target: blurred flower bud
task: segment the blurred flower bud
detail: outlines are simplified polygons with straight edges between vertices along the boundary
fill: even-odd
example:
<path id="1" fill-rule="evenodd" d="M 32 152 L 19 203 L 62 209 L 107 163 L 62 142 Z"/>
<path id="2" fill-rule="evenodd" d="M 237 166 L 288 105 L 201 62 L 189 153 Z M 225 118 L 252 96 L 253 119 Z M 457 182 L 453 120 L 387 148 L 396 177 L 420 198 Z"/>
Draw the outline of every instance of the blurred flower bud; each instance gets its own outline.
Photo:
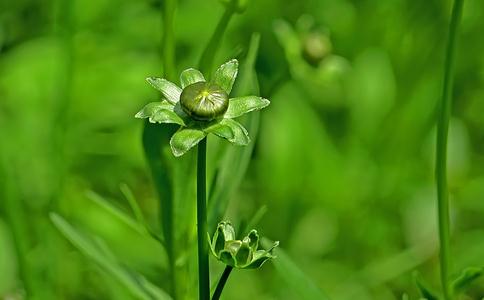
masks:
<path id="1" fill-rule="evenodd" d="M 326 57 L 331 53 L 332 47 L 329 37 L 325 35 L 318 32 L 312 32 L 303 37 L 302 44 L 302 55 L 305 60 L 311 65 L 316 66 Z"/>

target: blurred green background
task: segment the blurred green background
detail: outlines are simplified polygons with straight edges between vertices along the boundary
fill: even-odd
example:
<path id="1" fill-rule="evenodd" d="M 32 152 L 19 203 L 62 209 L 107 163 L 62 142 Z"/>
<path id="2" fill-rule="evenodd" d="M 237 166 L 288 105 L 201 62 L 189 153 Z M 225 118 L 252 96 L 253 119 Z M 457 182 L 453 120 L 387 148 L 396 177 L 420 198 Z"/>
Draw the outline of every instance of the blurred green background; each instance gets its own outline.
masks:
<path id="1" fill-rule="evenodd" d="M 216 60 L 218 64 L 244 54 L 254 31 L 262 36 L 255 66 L 262 96 L 271 99 L 272 105 L 261 113 L 259 133 L 246 175 L 231 199 L 227 216 L 235 222 L 247 219 L 265 205 L 267 210 L 257 227 L 263 235 L 280 242 L 282 247 L 309 280 L 332 299 L 400 299 L 405 292 L 413 299 L 419 299 L 412 275 L 416 269 L 437 289 L 438 285 L 438 259 L 434 178 L 433 171 L 436 106 L 440 96 L 444 51 L 452 1 L 445 0 L 315 0 L 283 1 L 252 1 L 244 14 L 234 16 Z M 34 291 L 35 299 L 132 299 L 123 286 L 72 246 L 53 225 L 47 214 L 54 210 L 81 229 L 102 238 L 122 265 L 126 265 L 162 287 L 167 258 L 158 243 L 116 219 L 102 203 L 108 203 L 128 215 L 132 214 L 119 186 L 124 183 L 132 190 L 150 224 L 157 228 L 158 203 L 141 142 L 143 122 L 133 116 L 143 105 L 160 97 L 143 81 L 146 76 L 161 75 L 161 5 L 160 1 L 96 0 L 0 0 L 0 299 L 24 299 L 26 291 Z M 465 5 L 457 51 L 453 112 L 449 145 L 449 179 L 452 209 L 452 248 L 454 271 L 469 265 L 484 266 L 484 1 L 468 0 Z M 224 9 L 217 0 L 179 0 L 175 22 L 177 72 L 195 66 Z M 258 271 L 237 271 L 230 277 L 222 299 L 302 299 L 297 290 L 279 273 L 271 262 Z M 484 279 L 473 284 L 464 299 L 484 298 Z M 221 269 L 211 260 L 217 273 Z"/>

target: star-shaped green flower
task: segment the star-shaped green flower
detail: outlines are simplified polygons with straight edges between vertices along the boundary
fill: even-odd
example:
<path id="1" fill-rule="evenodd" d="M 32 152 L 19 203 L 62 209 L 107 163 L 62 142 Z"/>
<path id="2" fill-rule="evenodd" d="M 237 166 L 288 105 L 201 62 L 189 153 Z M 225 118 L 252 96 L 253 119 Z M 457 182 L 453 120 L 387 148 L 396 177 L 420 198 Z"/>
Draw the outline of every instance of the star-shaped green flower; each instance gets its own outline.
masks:
<path id="1" fill-rule="evenodd" d="M 219 223 L 211 241 L 209 236 L 210 248 L 212 253 L 217 259 L 230 266 L 241 269 L 255 269 L 260 267 L 268 260 L 276 257 L 272 254 L 273 249 L 279 245 L 279 242 L 275 242 L 271 248 L 267 250 L 259 249 L 259 236 L 256 230 L 251 230 L 249 234 L 241 240 L 236 240 L 234 229 L 230 222 L 224 221 Z"/>
<path id="2" fill-rule="evenodd" d="M 143 109 L 136 114 L 136 118 L 148 118 L 151 123 L 172 123 L 180 125 L 179 130 L 172 136 L 170 143 L 173 154 L 178 157 L 183 155 L 211 133 L 227 140 L 236 145 L 247 145 L 250 141 L 247 130 L 238 122 L 233 119 L 246 113 L 264 108 L 270 104 L 269 100 L 256 96 L 249 96 L 229 98 L 238 70 L 238 61 L 234 59 L 222 65 L 217 69 L 210 81 L 206 81 L 202 73 L 192 68 L 183 71 L 180 76 L 181 88 L 166 79 L 153 77 L 146 78 L 153 87 L 161 92 L 163 97 L 162 101 L 147 104 Z"/>

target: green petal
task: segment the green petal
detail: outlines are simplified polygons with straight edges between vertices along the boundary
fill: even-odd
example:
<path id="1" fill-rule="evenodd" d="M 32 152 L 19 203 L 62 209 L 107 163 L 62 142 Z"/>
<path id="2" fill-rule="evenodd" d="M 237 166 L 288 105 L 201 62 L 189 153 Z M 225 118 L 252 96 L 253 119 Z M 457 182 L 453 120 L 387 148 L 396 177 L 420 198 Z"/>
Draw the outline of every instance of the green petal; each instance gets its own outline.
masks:
<path id="1" fill-rule="evenodd" d="M 271 258 L 271 257 L 266 256 L 262 256 L 252 260 L 249 264 L 243 267 L 245 269 L 255 269 L 261 267 L 267 260 Z"/>
<path id="2" fill-rule="evenodd" d="M 148 119 L 152 123 L 169 123 L 178 124 L 184 126 L 185 126 L 185 123 L 183 119 L 179 116 L 172 110 L 165 109 L 161 109 L 157 111 Z"/>
<path id="3" fill-rule="evenodd" d="M 235 230 L 230 222 L 221 222 L 223 232 L 224 240 L 226 241 L 230 241 L 235 240 Z"/>
<path id="4" fill-rule="evenodd" d="M 259 240 L 259 236 L 256 230 L 251 230 L 251 231 L 248 236 L 247 236 L 249 240 L 249 244 L 250 248 L 254 251 L 256 251 L 258 246 Z"/>
<path id="5" fill-rule="evenodd" d="M 219 252 L 223 250 L 225 245 L 225 241 L 224 237 L 223 228 L 219 224 L 215 233 L 212 241 L 213 249 L 217 257 L 221 253 Z"/>
<path id="6" fill-rule="evenodd" d="M 232 253 L 227 250 L 223 250 L 220 254 L 220 260 L 224 263 L 233 267 L 235 267 L 235 260 L 232 254 Z"/>
<path id="7" fill-rule="evenodd" d="M 240 146 L 244 146 L 248 144 L 250 140 L 247 130 L 241 124 L 234 120 L 230 119 L 222 119 L 222 120 L 203 129 L 207 134 L 212 133 L 218 136 L 227 140 L 233 144 Z"/>
<path id="8" fill-rule="evenodd" d="M 203 131 L 191 128 L 183 127 L 177 131 L 172 137 L 170 141 L 170 144 L 173 154 L 177 157 L 181 156 L 187 152 L 192 148 L 198 144 L 206 135 Z"/>
<path id="9" fill-rule="evenodd" d="M 182 88 L 182 89 L 189 85 L 199 82 L 204 82 L 205 80 L 203 74 L 199 71 L 195 69 L 191 68 L 190 68 L 183 71 L 180 76 L 180 80 Z"/>
<path id="10" fill-rule="evenodd" d="M 235 59 L 233 59 L 228 62 L 220 66 L 216 71 L 212 80 L 216 84 L 223 88 L 229 95 L 231 91 L 238 71 L 238 61 Z"/>
<path id="11" fill-rule="evenodd" d="M 236 261 L 236 265 L 239 267 L 240 266 L 244 266 L 246 265 L 251 261 L 252 257 L 252 251 L 248 243 L 242 243 L 242 244 L 237 252 L 236 256 L 235 257 Z"/>
<path id="12" fill-rule="evenodd" d="M 266 107 L 270 104 L 269 100 L 256 96 L 248 96 L 244 97 L 231 98 L 229 101 L 229 105 L 227 110 L 224 116 L 226 118 L 235 118 L 252 111 L 258 110 L 262 109 Z"/>
<path id="13" fill-rule="evenodd" d="M 135 116 L 137 118 L 148 118 L 152 116 L 158 111 L 162 109 L 169 109 L 173 107 L 174 106 L 166 101 L 159 101 L 157 102 L 153 102 L 149 103 L 142 108 Z"/>
<path id="14" fill-rule="evenodd" d="M 173 83 L 165 79 L 161 78 L 152 77 L 148 77 L 146 80 L 156 89 L 159 90 L 167 101 L 174 105 L 175 104 L 179 101 L 182 90 L 177 86 Z"/>

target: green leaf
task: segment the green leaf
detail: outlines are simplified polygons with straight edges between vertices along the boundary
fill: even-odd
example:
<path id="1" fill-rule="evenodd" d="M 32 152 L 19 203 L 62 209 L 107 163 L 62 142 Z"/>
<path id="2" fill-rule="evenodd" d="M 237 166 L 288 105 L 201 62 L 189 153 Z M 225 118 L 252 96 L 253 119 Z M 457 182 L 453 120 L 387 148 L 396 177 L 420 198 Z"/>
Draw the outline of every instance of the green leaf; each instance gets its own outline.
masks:
<path id="1" fill-rule="evenodd" d="M 231 91 L 237 75 L 238 69 L 238 61 L 235 59 L 233 59 L 228 62 L 220 66 L 216 71 L 212 80 L 216 84 L 223 88 L 227 93 L 229 95 Z"/>
<path id="2" fill-rule="evenodd" d="M 277 258 L 273 262 L 274 265 L 277 272 L 285 282 L 288 288 L 295 292 L 299 297 L 296 299 L 307 300 L 315 300 L 313 299 L 325 300 L 329 299 L 312 280 L 312 279 L 303 272 L 281 248 L 278 248 L 273 250 Z M 264 247 L 270 247 L 272 242 L 264 238 L 261 241 Z"/>
<path id="3" fill-rule="evenodd" d="M 170 123 L 185 126 L 185 123 L 183 119 L 179 116 L 173 110 L 165 109 L 161 109 L 157 111 L 148 119 L 152 123 Z"/>
<path id="4" fill-rule="evenodd" d="M 146 80 L 156 89 L 161 92 L 165 99 L 169 102 L 174 105 L 179 101 L 182 90 L 177 86 L 173 83 L 167 80 L 162 78 L 152 77 L 148 77 Z"/>
<path id="5" fill-rule="evenodd" d="M 182 89 L 189 85 L 199 82 L 204 82 L 205 80 L 203 74 L 199 71 L 195 69 L 191 68 L 190 68 L 183 71 L 180 76 L 180 80 L 182 88 Z"/>
<path id="6" fill-rule="evenodd" d="M 192 148 L 198 144 L 206 135 L 203 131 L 191 128 L 182 127 L 171 137 L 170 144 L 173 154 L 177 157 L 181 156 L 187 152 Z"/>
<path id="7" fill-rule="evenodd" d="M 73 245 L 110 275 L 117 280 L 127 288 L 133 296 L 139 299 L 147 300 L 158 299 L 162 300 L 171 298 L 167 293 L 147 280 L 141 275 L 133 271 L 129 270 L 118 264 L 114 257 L 111 253 L 107 253 L 105 249 L 85 235 L 73 227 L 64 219 L 60 216 L 52 212 L 50 215 L 51 220 L 57 228 Z"/>
<path id="8" fill-rule="evenodd" d="M 475 280 L 481 276 L 482 276 L 484 272 L 484 268 L 474 267 L 469 267 L 465 269 L 461 272 L 461 273 L 452 283 L 452 287 L 454 292 L 458 292 L 461 291 Z"/>
<path id="9" fill-rule="evenodd" d="M 202 130 L 207 133 L 212 133 L 218 136 L 227 140 L 233 144 L 240 146 L 245 146 L 249 144 L 250 138 L 246 129 L 241 124 L 234 120 L 230 119 L 223 119 L 219 122 L 214 124 L 207 127 Z"/>
<path id="10" fill-rule="evenodd" d="M 440 299 L 437 295 L 428 285 L 421 277 L 417 272 L 415 273 L 414 274 L 415 282 L 422 296 L 423 297 L 428 300 L 438 300 Z"/>
<path id="11" fill-rule="evenodd" d="M 149 103 L 142 108 L 135 116 L 137 118 L 148 118 L 152 116 L 157 112 L 160 110 L 165 109 L 173 109 L 173 105 L 164 100 L 163 101 L 153 102 Z"/>
<path id="12" fill-rule="evenodd" d="M 228 108 L 223 118 L 236 118 L 245 114 L 249 112 L 258 110 L 262 109 L 266 107 L 270 104 L 270 101 L 261 97 L 255 96 L 246 96 L 244 97 L 230 98 Z"/>

